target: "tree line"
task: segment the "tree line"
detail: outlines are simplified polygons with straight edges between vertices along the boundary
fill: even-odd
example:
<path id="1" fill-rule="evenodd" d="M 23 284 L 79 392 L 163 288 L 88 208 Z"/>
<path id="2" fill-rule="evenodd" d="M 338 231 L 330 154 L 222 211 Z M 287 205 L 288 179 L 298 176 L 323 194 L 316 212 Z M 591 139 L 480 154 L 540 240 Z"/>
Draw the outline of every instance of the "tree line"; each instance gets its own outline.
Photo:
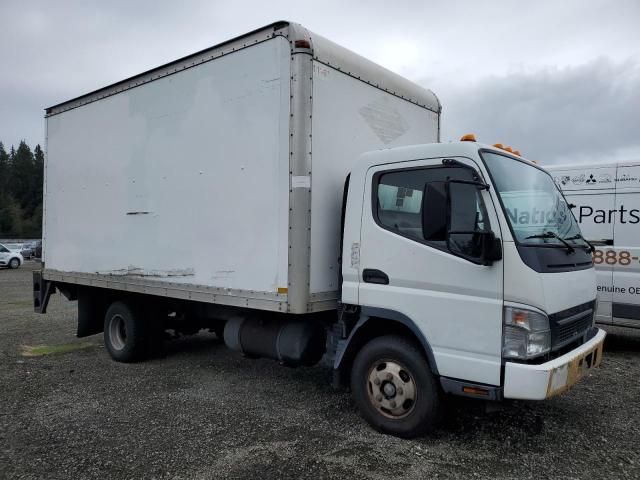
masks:
<path id="1" fill-rule="evenodd" d="M 41 238 L 42 232 L 43 187 L 44 167 L 44 153 L 39 144 L 32 150 L 25 141 L 21 141 L 17 149 L 13 146 L 7 151 L 4 144 L 0 141 L 0 238 Z"/>

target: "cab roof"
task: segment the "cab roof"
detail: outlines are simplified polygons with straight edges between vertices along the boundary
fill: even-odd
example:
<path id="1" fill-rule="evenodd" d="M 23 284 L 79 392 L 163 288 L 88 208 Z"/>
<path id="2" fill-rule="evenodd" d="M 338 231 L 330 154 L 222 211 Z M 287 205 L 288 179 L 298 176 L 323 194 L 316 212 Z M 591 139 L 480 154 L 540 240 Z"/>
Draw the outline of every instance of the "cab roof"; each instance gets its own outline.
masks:
<path id="1" fill-rule="evenodd" d="M 368 152 L 362 155 L 359 162 L 368 167 L 373 165 L 431 158 L 446 157 L 472 157 L 476 156 L 479 150 L 491 151 L 504 156 L 527 161 L 526 158 L 517 156 L 494 146 L 476 142 L 466 141 L 459 142 L 422 144 L 385 149 Z M 533 166 L 540 167 L 532 163 Z"/>

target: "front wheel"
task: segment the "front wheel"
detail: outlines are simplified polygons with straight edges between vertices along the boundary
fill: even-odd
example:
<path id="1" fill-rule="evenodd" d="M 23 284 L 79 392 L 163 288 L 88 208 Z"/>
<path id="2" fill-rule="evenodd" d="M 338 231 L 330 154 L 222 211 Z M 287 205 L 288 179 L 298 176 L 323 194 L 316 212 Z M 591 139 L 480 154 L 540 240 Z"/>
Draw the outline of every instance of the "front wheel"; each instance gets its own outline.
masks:
<path id="1" fill-rule="evenodd" d="M 9 268 L 13 269 L 17 269 L 20 265 L 20 261 L 19 259 L 14 257 L 14 258 L 11 259 L 9 263 Z"/>
<path id="2" fill-rule="evenodd" d="M 431 430 L 440 418 L 440 388 L 423 354 L 415 344 L 405 338 L 396 335 L 377 337 L 366 344 L 358 353 L 354 361 L 351 374 L 351 388 L 354 401 L 364 419 L 378 431 L 405 438 L 412 438 Z"/>

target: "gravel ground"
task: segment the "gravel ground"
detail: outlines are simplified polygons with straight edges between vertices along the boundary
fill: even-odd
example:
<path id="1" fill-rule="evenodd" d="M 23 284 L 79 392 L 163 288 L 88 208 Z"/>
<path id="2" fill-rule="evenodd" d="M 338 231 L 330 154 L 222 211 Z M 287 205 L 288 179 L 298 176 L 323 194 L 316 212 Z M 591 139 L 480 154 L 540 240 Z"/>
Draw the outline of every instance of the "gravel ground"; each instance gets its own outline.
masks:
<path id="1" fill-rule="evenodd" d="M 248 360 L 220 345 L 214 335 L 202 334 L 169 343 L 165 357 L 141 364 L 119 364 L 109 360 L 100 335 L 83 339 L 75 338 L 75 304 L 58 295 L 52 298 L 48 315 L 35 315 L 31 307 L 31 271 L 38 265 L 29 262 L 19 270 L 0 270 L 0 478 L 155 478 L 159 479 L 258 478 L 380 478 L 533 478 L 615 479 L 640 477 L 639 433 L 640 405 L 640 332 L 610 328 L 605 347 L 603 366 L 565 395 L 545 402 L 504 402 L 500 410 L 487 412 L 479 401 L 449 398 L 447 416 L 438 432 L 410 442 L 375 433 L 357 416 L 347 392 L 334 392 L 328 385 L 328 372 L 320 368 L 288 369 L 268 360 Z M 25 355 L 25 347 L 62 345 L 72 343 L 83 348 L 68 352 L 31 357 Z"/>

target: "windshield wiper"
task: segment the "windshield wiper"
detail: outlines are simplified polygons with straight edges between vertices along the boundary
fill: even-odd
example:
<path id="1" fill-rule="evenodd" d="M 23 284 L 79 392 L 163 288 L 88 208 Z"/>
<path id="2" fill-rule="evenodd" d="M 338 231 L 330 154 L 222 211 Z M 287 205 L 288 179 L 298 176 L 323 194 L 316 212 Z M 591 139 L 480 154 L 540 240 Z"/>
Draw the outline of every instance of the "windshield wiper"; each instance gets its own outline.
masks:
<path id="1" fill-rule="evenodd" d="M 588 247 L 588 251 L 592 254 L 595 250 L 595 247 L 587 240 L 580 234 L 576 234 L 572 236 L 564 239 L 567 240 L 576 240 L 580 239 L 584 241 Z"/>
<path id="2" fill-rule="evenodd" d="M 564 239 L 552 231 L 548 231 L 541 234 L 528 236 L 524 239 L 531 239 L 538 238 L 543 239 L 554 238 L 560 241 L 567 249 L 567 253 L 570 254 L 575 252 L 575 249 Z"/>

